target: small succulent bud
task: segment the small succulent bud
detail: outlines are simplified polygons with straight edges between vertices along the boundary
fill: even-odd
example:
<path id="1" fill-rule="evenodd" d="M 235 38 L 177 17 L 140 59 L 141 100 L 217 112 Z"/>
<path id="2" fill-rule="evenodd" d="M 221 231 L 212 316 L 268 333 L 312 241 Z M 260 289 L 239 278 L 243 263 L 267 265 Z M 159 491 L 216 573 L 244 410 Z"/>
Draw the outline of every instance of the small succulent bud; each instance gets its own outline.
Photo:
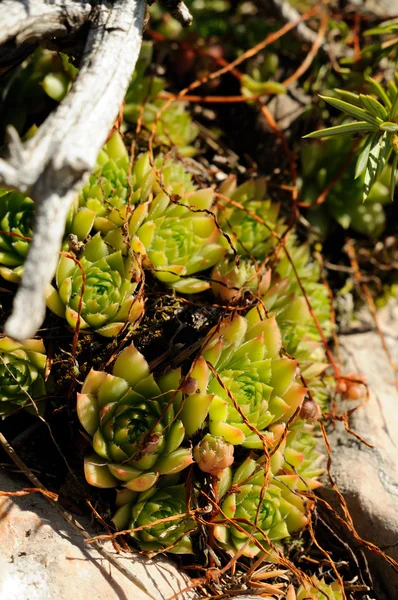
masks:
<path id="1" fill-rule="evenodd" d="M 181 392 L 188 394 L 195 393 L 199 386 L 198 381 L 198 380 L 194 378 L 190 377 L 187 377 L 183 382 L 179 388 Z"/>
<path id="2" fill-rule="evenodd" d="M 350 400 L 357 400 L 361 398 L 365 393 L 366 389 L 365 385 L 366 383 L 366 379 L 364 375 L 359 373 L 348 373 L 337 382 L 337 391 L 343 395 L 345 399 Z"/>
<path id="3" fill-rule="evenodd" d="M 312 423 L 316 422 L 320 417 L 322 413 L 318 405 L 315 401 L 311 400 L 304 400 L 300 410 L 300 417 L 304 420 L 308 421 Z"/>
<path id="4" fill-rule="evenodd" d="M 234 458 L 234 449 L 233 445 L 227 442 L 220 436 L 213 436 L 209 434 L 206 435 L 193 450 L 194 457 L 200 469 L 205 472 L 216 476 L 222 471 L 233 464 Z"/>
<path id="5" fill-rule="evenodd" d="M 344 395 L 345 398 L 349 400 L 356 400 L 360 399 L 363 395 L 363 386 L 361 385 L 351 384 Z"/>

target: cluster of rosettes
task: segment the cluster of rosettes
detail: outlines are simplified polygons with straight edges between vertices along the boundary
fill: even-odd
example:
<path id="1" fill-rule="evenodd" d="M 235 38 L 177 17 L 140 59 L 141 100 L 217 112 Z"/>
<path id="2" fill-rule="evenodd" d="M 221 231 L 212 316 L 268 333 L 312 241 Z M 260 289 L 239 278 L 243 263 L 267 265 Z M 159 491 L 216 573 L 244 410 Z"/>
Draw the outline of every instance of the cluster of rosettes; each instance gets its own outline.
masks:
<path id="1" fill-rule="evenodd" d="M 225 254 L 215 216 L 211 211 L 215 195 L 211 188 L 198 189 L 181 163 L 159 156 L 152 165 L 148 154 L 141 155 L 130 170 L 127 150 L 119 134 L 115 133 L 99 155 L 97 167 L 72 207 L 65 234 L 64 252 L 59 261 L 54 286 L 47 286 L 47 305 L 57 315 L 66 319 L 72 330 L 78 326 L 83 331 L 93 331 L 107 337 L 116 336 L 127 324 L 136 322 L 143 315 L 144 303 L 137 289 L 143 277 L 143 268 L 150 270 L 158 280 L 184 294 L 194 294 L 210 288 L 210 281 L 198 278 L 197 274 L 214 266 Z M 0 194 L 0 216 L 3 233 L 0 237 L 0 275 L 11 282 L 17 282 L 22 274 L 24 260 L 29 249 L 34 203 L 23 195 L 8 192 Z"/>
<path id="2" fill-rule="evenodd" d="M 113 520 L 118 529 L 138 529 L 131 533 L 144 551 L 192 552 L 191 534 L 197 531 L 194 513 L 188 505 L 187 490 L 181 481 L 183 471 L 194 464 L 207 476 L 219 481 L 218 495 L 221 512 L 214 518 L 214 535 L 219 546 L 231 552 L 240 551 L 249 558 L 264 550 L 272 552 L 271 546 L 306 526 L 310 502 L 299 494 L 319 486 L 318 477 L 322 474 L 321 457 L 315 447 L 314 427 L 296 419 L 285 435 L 288 423 L 302 405 L 307 389 L 297 382 L 297 362 L 280 356 L 282 336 L 274 317 L 262 319 L 255 308 L 245 318 L 237 315 L 227 318 L 210 332 L 200 354 L 184 377 L 180 367 L 155 377 L 142 354 L 132 344 L 121 352 L 115 362 L 112 373 L 90 371 L 77 400 L 78 417 L 85 430 L 92 438 L 93 452 L 85 458 L 86 481 L 97 487 L 118 487 L 117 510 Z M 203 503 L 200 484 L 194 493 L 197 503 Z M 234 450 L 238 446 L 243 459 L 234 463 Z M 261 519 L 252 531 L 258 510 Z M 264 457 L 264 450 L 270 457 L 268 462 Z"/>
<path id="3" fill-rule="evenodd" d="M 237 188 L 235 178 L 229 177 L 220 188 L 220 199 L 217 203 L 220 224 L 233 240 L 239 259 L 230 252 L 214 268 L 212 274 L 212 290 L 219 303 L 237 306 L 247 294 L 259 303 L 257 310 L 263 319 L 268 315 L 274 315 L 281 331 L 284 350 L 296 359 L 314 398 L 323 407 L 334 383 L 327 378 L 320 377 L 327 367 L 325 350 L 318 324 L 327 339 L 332 333 L 331 306 L 328 289 L 321 281 L 320 265 L 311 258 L 309 243 L 299 243 L 294 233 L 288 232 L 286 224 L 279 216 L 279 206 L 267 199 L 265 182 L 261 179 L 249 181 Z"/>
<path id="4" fill-rule="evenodd" d="M 66 320 L 71 329 L 113 337 L 140 320 L 144 310 L 143 270 L 180 294 L 195 294 L 212 288 L 219 302 L 241 307 L 211 330 L 193 363 L 160 374 L 152 373 L 143 355 L 132 344 L 119 353 L 111 373 L 91 370 L 77 399 L 77 415 L 93 446 L 84 463 L 86 480 L 95 487 L 117 489 L 116 527 L 129 528 L 143 551 L 192 552 L 192 539 L 198 528 L 195 515 L 206 508 L 205 493 L 210 482 L 216 486 L 219 511 L 204 512 L 220 549 L 250 557 L 283 549 L 282 542 L 306 526 L 312 503 L 301 493 L 316 488 L 323 470 L 316 443 L 314 422 L 319 414 L 306 396 L 310 386 L 313 396 L 326 365 L 323 347 L 309 308 L 310 304 L 325 331 L 330 333 L 330 309 L 327 291 L 319 281 L 319 267 L 311 262 L 308 246 L 298 244 L 293 234 L 286 238 L 287 255 L 279 241 L 287 226 L 279 216 L 279 207 L 266 198 L 263 179 L 251 180 L 238 187 L 234 178 L 227 178 L 217 194 L 212 188 L 198 189 L 182 163 L 159 154 L 154 160 L 146 153 L 131 161 L 121 136 L 115 132 L 98 157 L 97 166 L 71 208 L 54 284 L 47 287 L 47 304 L 53 313 Z M 18 281 L 29 245 L 34 204 L 27 198 L 6 193 L 0 196 L 2 228 L 0 262 L 4 279 Z M 22 406 L 21 387 L 34 398 L 45 394 L 43 375 L 30 353 L 20 349 L 14 358 L 4 357 L 3 364 L 16 363 L 3 371 L 8 395 L 14 393 L 16 406 Z M 189 494 L 183 483 L 189 468 L 196 469 L 195 487 Z M 248 292 L 257 304 L 248 311 L 241 301 Z M 212 277 L 203 278 L 200 274 L 213 268 Z M 232 255 L 230 243 L 236 248 L 240 262 Z M 23 352 L 30 365 L 21 365 Z M 305 296 L 295 274 L 305 286 Z"/>

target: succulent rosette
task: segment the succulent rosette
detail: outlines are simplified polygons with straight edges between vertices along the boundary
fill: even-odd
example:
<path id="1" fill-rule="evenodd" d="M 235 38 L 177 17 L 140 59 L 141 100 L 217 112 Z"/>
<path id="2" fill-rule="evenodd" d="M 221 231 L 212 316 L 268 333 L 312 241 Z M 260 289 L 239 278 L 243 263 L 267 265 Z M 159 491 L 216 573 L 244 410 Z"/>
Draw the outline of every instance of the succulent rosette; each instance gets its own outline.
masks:
<path id="1" fill-rule="evenodd" d="M 271 271 L 262 268 L 249 259 L 245 258 L 240 258 L 237 265 L 235 258 L 228 256 L 214 267 L 211 279 L 211 284 L 212 290 L 217 300 L 222 303 L 227 304 L 232 301 L 239 300 L 245 292 L 250 291 L 257 296 L 261 296 L 266 293 L 270 285 L 271 275 Z"/>
<path id="2" fill-rule="evenodd" d="M 30 242 L 31 241 L 23 238 L 31 238 L 32 234 L 32 224 L 34 212 L 34 202 L 23 194 L 8 191 L 0 189 L 0 230 L 4 232 L 0 234 L 0 275 L 5 279 L 14 283 L 18 283 L 22 275 L 24 262 L 29 250 Z"/>
<path id="3" fill-rule="evenodd" d="M 134 163 L 130 173 L 129 154 L 120 134 L 115 132 L 100 153 L 97 159 L 97 165 L 75 203 L 74 209 L 75 213 L 70 229 L 80 240 L 84 240 L 92 229 L 101 232 L 102 236 L 124 225 L 135 211 L 136 205 L 149 201 L 162 191 L 162 186 L 172 195 L 181 195 L 195 190 L 191 177 L 180 163 L 170 160 L 165 161 L 163 156 L 159 155 L 152 166 L 148 153 L 141 154 Z M 131 226 L 134 227 L 138 221 L 142 222 L 141 207 L 132 218 Z"/>
<path id="4" fill-rule="evenodd" d="M 91 370 L 84 383 L 77 400 L 77 413 L 80 421 L 86 431 L 92 438 L 92 443 L 95 454 L 88 456 L 85 460 L 85 474 L 88 482 L 97 487 L 115 487 L 123 483 L 126 488 L 133 491 L 145 491 L 155 485 L 160 475 L 178 473 L 193 462 L 191 449 L 181 446 L 185 436 L 185 428 L 182 420 L 176 417 L 173 405 L 173 398 L 182 394 L 178 390 L 182 374 L 178 368 L 155 380 L 144 357 L 132 344 L 120 353 L 115 363 L 112 375 L 104 372 Z"/>
<path id="5" fill-rule="evenodd" d="M 75 329 L 79 321 L 81 330 L 90 330 L 106 337 L 112 337 L 118 334 L 126 324 L 135 322 L 143 312 L 143 301 L 134 294 L 139 276 L 139 268 L 132 257 L 124 258 L 121 251 L 111 252 L 108 246 L 98 233 L 86 245 L 78 263 L 74 260 L 65 256 L 60 257 L 56 273 L 56 287 L 49 285 L 47 289 L 47 305 L 55 314 L 66 319 L 69 325 Z"/>
<path id="6" fill-rule="evenodd" d="M 261 178 L 249 180 L 237 188 L 236 183 L 236 178 L 231 176 L 222 183 L 219 189 L 218 208 L 218 218 L 222 230 L 228 233 L 237 251 L 240 256 L 249 256 L 262 261 L 277 243 L 277 239 L 273 233 L 279 235 L 283 230 L 283 223 L 279 218 L 279 205 L 266 198 L 266 187 L 265 180 Z"/>
<path id="7" fill-rule="evenodd" d="M 138 543 L 141 549 L 145 551 L 166 551 L 177 554 L 189 554 L 193 553 L 191 540 L 188 534 L 196 529 L 196 523 L 188 514 L 185 485 L 182 484 L 163 488 L 153 488 L 140 494 L 135 494 L 129 491 L 123 491 L 118 495 L 117 502 L 118 509 L 112 520 L 118 529 L 131 529 L 143 527 L 139 530 L 130 534 Z M 167 521 L 163 520 L 182 515 L 182 517 Z"/>
<path id="8" fill-rule="evenodd" d="M 296 381 L 296 361 L 280 357 L 281 335 L 275 318 L 260 320 L 255 308 L 245 318 L 237 315 L 224 321 L 213 329 L 203 350 L 201 358 L 195 365 L 195 377 L 199 380 L 198 392 L 187 396 L 183 401 L 182 413 L 190 415 L 190 421 L 187 427 L 187 435 L 191 435 L 203 425 L 208 414 L 208 426 L 211 436 L 222 436 L 226 442 L 252 449 L 263 449 L 263 435 L 271 445 L 284 431 L 284 424 L 301 404 L 307 390 Z"/>
<path id="9" fill-rule="evenodd" d="M 167 194 L 160 191 L 149 206 L 146 204 L 139 207 L 142 211 L 142 218 L 141 223 L 133 223 L 134 214 L 130 225 L 130 232 L 133 237 L 132 242 L 133 249 L 146 255 L 155 275 L 158 279 L 182 293 L 190 294 L 200 292 L 211 287 L 209 282 L 192 276 L 211 267 L 223 257 L 225 250 L 219 242 L 220 235 L 213 216 L 208 213 L 212 207 L 214 194 L 211 188 L 189 192 L 174 200 Z"/>
<path id="10" fill-rule="evenodd" d="M 76 200 L 74 206 L 74 216 L 68 232 L 75 234 L 82 242 L 92 230 L 99 231 L 104 235 L 109 231 L 120 226 L 125 222 L 129 203 L 133 205 L 139 195 L 136 173 L 132 173 L 129 179 L 129 159 L 127 149 L 119 133 L 115 132 L 100 153 L 97 159 L 97 165 Z M 144 177 L 140 170 L 140 176 Z"/>
<path id="11" fill-rule="evenodd" d="M 325 360 L 325 353 L 319 333 L 293 269 L 287 256 L 283 254 L 272 269 L 263 268 L 248 258 L 241 258 L 238 265 L 233 257 L 227 257 L 214 268 L 212 275 L 212 286 L 213 292 L 219 301 L 225 303 L 238 299 L 245 291 L 250 291 L 261 299 L 268 312 L 275 315 L 282 334 L 284 349 L 302 363 L 310 360 L 319 362 Z M 311 306 L 321 326 L 326 338 L 330 336 L 333 326 L 331 320 L 331 307 L 328 289 L 319 281 L 320 273 L 319 265 L 310 260 L 308 244 L 298 245 L 292 235 L 287 243 L 292 260 Z"/>
<path id="12" fill-rule="evenodd" d="M 221 504 L 222 513 L 217 517 L 216 521 L 224 520 L 223 524 L 217 524 L 214 528 L 214 535 L 223 548 L 234 553 L 243 549 L 243 555 L 251 558 L 270 548 L 269 542 L 274 543 L 287 537 L 305 527 L 308 521 L 306 516 L 305 501 L 296 491 L 298 476 L 292 476 L 289 481 L 289 485 L 280 482 L 272 476 L 264 489 L 265 473 L 263 462 L 248 457 L 228 478 L 226 473 L 220 483 L 220 497 L 232 486 L 233 492 L 226 495 Z M 236 525 L 225 521 L 225 517 L 235 520 Z M 259 508 L 259 505 L 263 489 L 263 497 Z"/>
<path id="13" fill-rule="evenodd" d="M 127 151 L 119 134 L 114 134 L 100 155 L 98 161 L 99 165 L 80 195 L 80 206 L 76 211 L 69 231 L 83 241 L 92 229 L 99 231 L 109 246 L 128 254 L 129 246 L 145 257 L 145 266 L 152 269 L 158 279 L 182 293 L 195 293 L 210 288 L 210 283 L 192 276 L 213 266 L 224 256 L 226 249 L 220 244 L 220 234 L 213 216 L 210 212 L 215 197 L 211 188 L 197 190 L 184 166 L 177 162 L 158 155 L 152 167 L 148 153 L 141 155 L 135 163 L 129 176 L 129 164 Z M 128 224 L 129 240 L 126 235 L 122 225 Z"/>
<path id="14" fill-rule="evenodd" d="M 285 446 L 283 450 L 284 461 L 281 470 L 277 475 L 277 479 L 282 482 L 291 475 L 299 475 L 297 482 L 297 489 L 304 491 L 315 489 L 322 485 L 319 481 L 319 477 L 323 474 L 325 470 L 322 465 L 325 457 L 317 449 L 317 439 L 314 425 L 298 418 L 290 428 L 285 442 Z"/>
<path id="15" fill-rule="evenodd" d="M 0 340 L 0 416 L 4 417 L 22 407 L 32 408 L 31 398 L 35 400 L 43 399 L 46 394 L 44 375 L 46 360 L 45 348 L 42 340 L 31 339 L 21 343 L 16 342 L 4 336 Z M 38 401 L 38 410 L 43 404 Z"/>
<path id="16" fill-rule="evenodd" d="M 324 600 L 327 598 L 330 600 L 343 600 L 343 592 L 340 583 L 336 582 L 329 584 L 327 584 L 323 578 L 319 580 L 314 574 L 311 578 L 313 585 L 307 582 L 299 587 L 295 595 L 295 600 Z"/>

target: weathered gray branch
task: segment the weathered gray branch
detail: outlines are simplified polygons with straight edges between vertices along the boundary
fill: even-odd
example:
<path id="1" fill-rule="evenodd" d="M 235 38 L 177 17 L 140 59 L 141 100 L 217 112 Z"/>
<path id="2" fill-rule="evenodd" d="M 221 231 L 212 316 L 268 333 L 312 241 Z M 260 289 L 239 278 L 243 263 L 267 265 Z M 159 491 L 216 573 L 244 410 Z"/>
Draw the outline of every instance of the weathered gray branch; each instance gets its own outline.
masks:
<path id="1" fill-rule="evenodd" d="M 91 7 L 90 16 L 91 23 L 79 73 L 71 91 L 55 111 L 51 114 L 32 139 L 22 145 L 15 131 L 11 135 L 8 160 L 0 160 L 0 184 L 29 194 L 37 203 L 36 219 L 33 239 L 22 281 L 14 301 L 13 313 L 6 323 L 5 332 L 18 340 L 32 336 L 41 325 L 45 313 L 44 290 L 54 275 L 63 234 L 65 221 L 73 195 L 93 168 L 99 151 L 105 141 L 115 119 L 124 96 L 140 50 L 143 20 L 145 7 L 143 0 L 115 0 L 114 3 L 101 2 Z M 24 13 L 26 2 L 21 2 L 20 13 L 11 12 L 9 21 L 2 5 L 0 15 L 6 31 L 26 41 L 27 34 L 32 39 L 33 31 L 39 35 L 43 32 L 35 19 L 44 14 L 40 7 L 48 6 L 41 1 L 38 10 L 27 19 Z M 71 15 L 69 2 L 62 15 L 65 21 L 65 11 Z M 87 17 L 88 12 L 86 3 L 83 10 Z M 84 3 L 76 2 L 76 6 L 82 7 Z M 26 22 L 32 24 L 25 28 Z"/>
<path id="2" fill-rule="evenodd" d="M 36 0 L 32 2 L 28 0 L 2 0 L 0 4 L 0 22 L 2 26 L 0 33 L 0 44 L 11 42 L 16 46 L 26 43 L 34 43 L 45 38 L 69 34 L 82 26 L 88 19 L 93 7 L 93 2 L 86 0 L 74 0 L 67 2 L 63 0 Z"/>

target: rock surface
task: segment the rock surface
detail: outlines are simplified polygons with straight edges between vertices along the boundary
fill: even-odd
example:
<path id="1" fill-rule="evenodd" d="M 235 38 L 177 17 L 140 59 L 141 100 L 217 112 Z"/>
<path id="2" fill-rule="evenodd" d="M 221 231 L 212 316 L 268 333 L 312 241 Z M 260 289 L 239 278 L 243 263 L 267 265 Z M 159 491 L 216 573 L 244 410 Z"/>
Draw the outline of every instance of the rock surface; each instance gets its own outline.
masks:
<path id="1" fill-rule="evenodd" d="M 22 497 L 0 497 L 0 600 L 150 600 L 165 600 L 186 587 L 188 582 L 172 563 L 165 560 L 151 560 L 123 553 L 117 555 L 108 541 L 104 546 L 137 579 L 137 586 L 113 566 L 80 537 L 45 498 L 37 493 Z M 5 491 L 17 491 L 27 486 L 25 481 L 16 482 L 0 472 L 0 490 Z M 185 600 L 192 597 L 192 593 L 178 595 Z M 91 534 L 89 523 L 82 524 Z"/>
<path id="2" fill-rule="evenodd" d="M 398 562 L 398 420 L 397 416 L 398 394 L 394 384 L 394 376 L 377 333 L 369 332 L 359 334 L 340 336 L 341 352 L 346 372 L 365 373 L 371 391 L 369 403 L 354 413 L 350 420 L 350 427 L 375 448 L 370 448 L 360 442 L 353 435 L 347 435 L 342 424 L 338 424 L 330 439 L 332 447 L 332 476 L 345 498 L 359 535 L 377 545 Z M 380 597 L 395 600 L 398 596 L 398 575 L 383 559 L 369 551 L 367 555 L 374 579 L 378 582 Z M 394 362 L 398 364 L 398 303 L 393 303 L 380 312 L 379 321 Z M 320 493 L 337 508 L 338 504 L 336 495 L 326 486 Z M 355 407 L 355 402 L 343 401 L 339 410 L 345 410 Z"/>

